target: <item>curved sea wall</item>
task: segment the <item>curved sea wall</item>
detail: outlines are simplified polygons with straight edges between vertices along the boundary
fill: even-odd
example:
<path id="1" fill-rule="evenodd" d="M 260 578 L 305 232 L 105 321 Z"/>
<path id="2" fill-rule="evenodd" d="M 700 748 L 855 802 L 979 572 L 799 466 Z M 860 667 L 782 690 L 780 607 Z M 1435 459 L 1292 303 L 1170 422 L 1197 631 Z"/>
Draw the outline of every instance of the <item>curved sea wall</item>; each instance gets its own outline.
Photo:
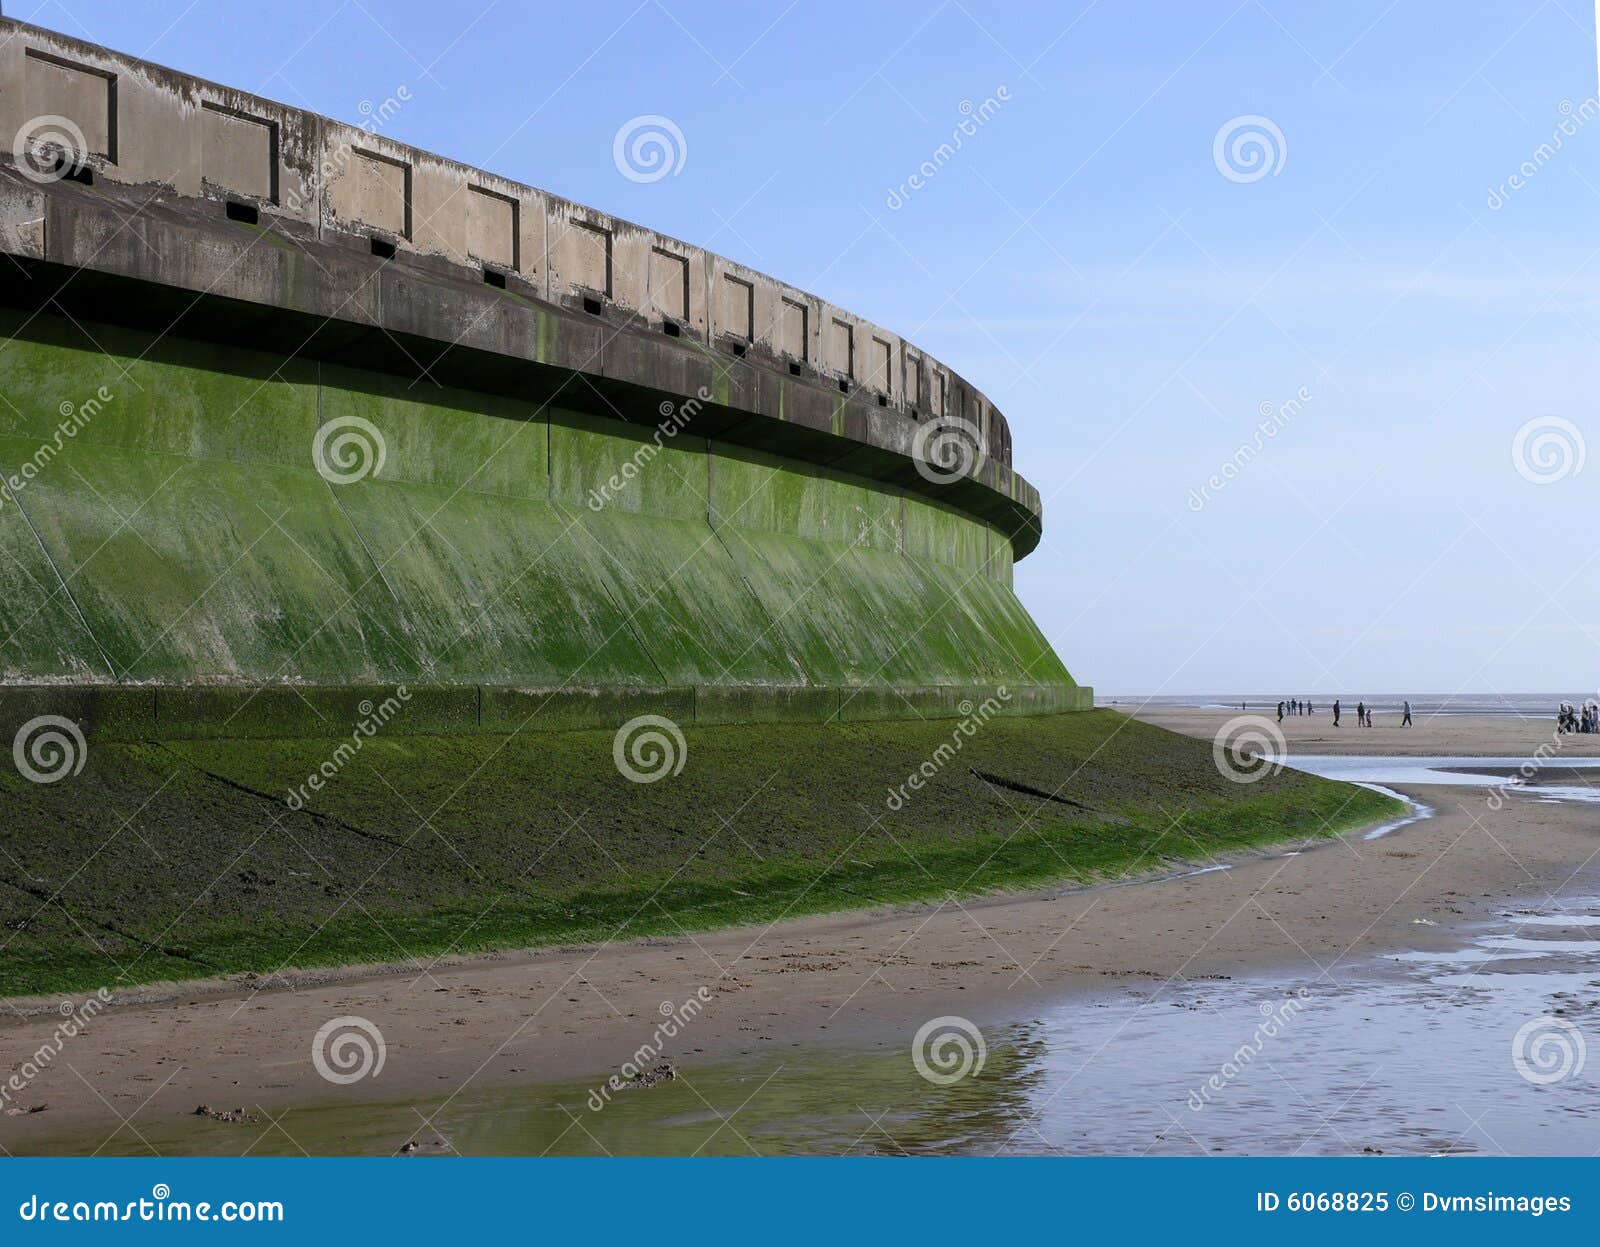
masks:
<path id="1" fill-rule="evenodd" d="M 1011 590 L 1011 565 L 1039 540 L 1039 495 L 1012 471 L 1005 418 L 959 377 L 893 334 L 697 248 L 352 128 L 12 22 L 0 22 L 0 138 L 18 161 L 0 164 L 0 390 L 0 723 L 60 712 L 111 736 L 344 732 L 364 703 L 406 686 L 405 731 L 580 726 L 654 710 L 682 722 L 964 715 L 986 698 L 1010 713 L 1045 713 L 1090 705 Z"/>

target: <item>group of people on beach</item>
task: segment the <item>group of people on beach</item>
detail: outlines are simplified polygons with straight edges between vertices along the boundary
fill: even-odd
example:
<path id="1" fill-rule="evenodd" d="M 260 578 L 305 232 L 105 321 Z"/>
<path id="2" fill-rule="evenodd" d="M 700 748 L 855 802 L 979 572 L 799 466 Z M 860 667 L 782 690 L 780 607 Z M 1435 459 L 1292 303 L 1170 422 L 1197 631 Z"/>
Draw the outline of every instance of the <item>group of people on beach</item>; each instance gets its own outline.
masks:
<path id="1" fill-rule="evenodd" d="M 1586 703 L 1581 709 L 1567 702 L 1561 702 L 1558 711 L 1558 734 L 1570 732 L 1583 733 L 1600 732 L 1600 706 L 1593 702 Z"/>
<path id="2" fill-rule="evenodd" d="M 1314 714 L 1314 707 L 1309 699 L 1287 699 L 1277 702 L 1277 718 L 1280 723 L 1287 716 Z M 1372 708 L 1359 700 L 1356 708 L 1357 724 L 1369 728 L 1373 726 Z M 1573 728 L 1567 730 L 1600 730 L 1600 709 L 1596 709 L 1593 719 L 1589 718 L 1590 708 L 1586 707 L 1584 722 L 1594 722 L 1594 727 Z M 1332 704 L 1333 727 L 1341 726 L 1342 705 L 1340 699 L 1335 699 Z M 1413 727 L 1410 703 L 1406 700 L 1402 702 L 1403 714 L 1401 727 Z M 1563 713 L 1572 709 L 1563 703 Z"/>

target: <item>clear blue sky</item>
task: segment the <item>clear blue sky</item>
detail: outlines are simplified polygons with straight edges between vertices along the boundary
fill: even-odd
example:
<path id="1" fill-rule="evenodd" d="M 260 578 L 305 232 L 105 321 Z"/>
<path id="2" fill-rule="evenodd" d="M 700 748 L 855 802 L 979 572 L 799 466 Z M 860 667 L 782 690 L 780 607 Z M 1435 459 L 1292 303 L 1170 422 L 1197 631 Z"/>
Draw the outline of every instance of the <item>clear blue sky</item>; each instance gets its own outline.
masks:
<path id="1" fill-rule="evenodd" d="M 1063 3 L 549 3 L 340 0 L 265 3 L 9 2 L 6 13 L 353 122 L 404 85 L 412 96 L 385 132 L 710 246 L 902 331 L 982 387 L 1011 419 L 1018 467 L 1047 498 L 1045 544 L 1018 568 L 1018 590 L 1079 680 L 1117 692 L 1595 689 L 1600 683 L 1600 420 L 1595 379 L 1600 351 L 1600 115 L 1581 121 L 1598 85 L 1590 0 L 1070 1 Z M 645 185 L 622 178 L 611 158 L 616 130 L 637 114 L 663 114 L 682 130 L 688 155 L 679 174 Z M 1513 461 L 1513 439 L 1526 422 L 1554 415 L 1591 438 L 1598 461 L 1549 485 L 1530 482 Z M 1218 129 L 1244 115 L 1269 117 L 1283 137 L 1278 171 L 1253 182 L 1225 178 L 1213 158 Z M 1005 88 L 1009 99 L 896 211 L 885 202 L 974 105 Z M 1303 388 L 1311 397 L 1235 478 L 1196 507 L 1193 493 L 1256 434 L 1262 403 L 1280 405 Z M 1493 208 L 1490 195 L 1528 160 L 1536 171 Z M 1561 150 L 1534 156 L 1567 116 Z"/>

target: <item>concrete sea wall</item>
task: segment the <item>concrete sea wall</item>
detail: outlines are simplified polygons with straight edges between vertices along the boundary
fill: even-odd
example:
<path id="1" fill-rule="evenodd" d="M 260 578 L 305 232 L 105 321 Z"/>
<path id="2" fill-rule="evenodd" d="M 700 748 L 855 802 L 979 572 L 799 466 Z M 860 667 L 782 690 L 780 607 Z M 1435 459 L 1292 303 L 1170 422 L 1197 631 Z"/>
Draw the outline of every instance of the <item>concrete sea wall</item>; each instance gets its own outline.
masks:
<path id="1" fill-rule="evenodd" d="M 685 723 L 961 716 L 998 695 L 1000 713 L 1050 713 L 1091 705 L 1011 590 L 1011 565 L 1039 540 L 1039 494 L 1013 470 L 1007 422 L 976 389 L 906 341 L 804 293 L 670 238 L 344 125 L 0 19 L 0 253 L 0 730 L 54 712 L 109 737 L 338 734 L 401 685 L 410 695 L 397 732 L 605 726 L 651 711 Z M 979 451 L 950 471 L 936 452 L 954 427 Z"/>

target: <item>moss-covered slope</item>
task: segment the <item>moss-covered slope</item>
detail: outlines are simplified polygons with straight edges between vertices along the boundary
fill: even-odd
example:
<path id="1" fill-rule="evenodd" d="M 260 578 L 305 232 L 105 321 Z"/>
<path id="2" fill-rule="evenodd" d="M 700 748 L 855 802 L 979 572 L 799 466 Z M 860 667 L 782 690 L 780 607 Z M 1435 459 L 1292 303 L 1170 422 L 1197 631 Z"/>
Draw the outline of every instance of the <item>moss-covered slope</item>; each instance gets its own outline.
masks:
<path id="1" fill-rule="evenodd" d="M 917 898 L 1156 871 L 1170 863 L 1275 840 L 1328 834 L 1387 815 L 1398 804 L 1374 792 L 1289 771 L 1247 785 L 1227 781 L 1213 764 L 1209 745 L 1098 710 L 1080 715 L 994 719 L 965 734 L 952 722 L 766 725 L 688 729 L 682 772 L 654 783 L 631 783 L 614 764 L 612 732 L 436 736 L 377 735 L 347 757 L 303 811 L 289 808 L 285 798 L 351 739 L 91 743 L 83 772 L 44 786 L 0 767 L 0 994 L 21 994 L 295 966 L 394 960 L 497 947 L 644 935 Z M 927 762 L 934 772 L 922 788 L 889 800 Z"/>
<path id="2" fill-rule="evenodd" d="M 616 420 L 323 364 L 40 315 L 0 312 L 0 475 L 20 483 L 0 499 L 0 682 L 467 684 L 617 688 L 707 686 L 1071 686 L 1070 676 L 1012 592 L 1010 541 L 988 524 L 892 486 L 685 435 L 653 441 L 657 409 Z M 329 429 L 353 431 L 364 447 L 324 440 L 324 466 L 359 478 L 335 484 L 318 473 L 314 447 Z"/>

